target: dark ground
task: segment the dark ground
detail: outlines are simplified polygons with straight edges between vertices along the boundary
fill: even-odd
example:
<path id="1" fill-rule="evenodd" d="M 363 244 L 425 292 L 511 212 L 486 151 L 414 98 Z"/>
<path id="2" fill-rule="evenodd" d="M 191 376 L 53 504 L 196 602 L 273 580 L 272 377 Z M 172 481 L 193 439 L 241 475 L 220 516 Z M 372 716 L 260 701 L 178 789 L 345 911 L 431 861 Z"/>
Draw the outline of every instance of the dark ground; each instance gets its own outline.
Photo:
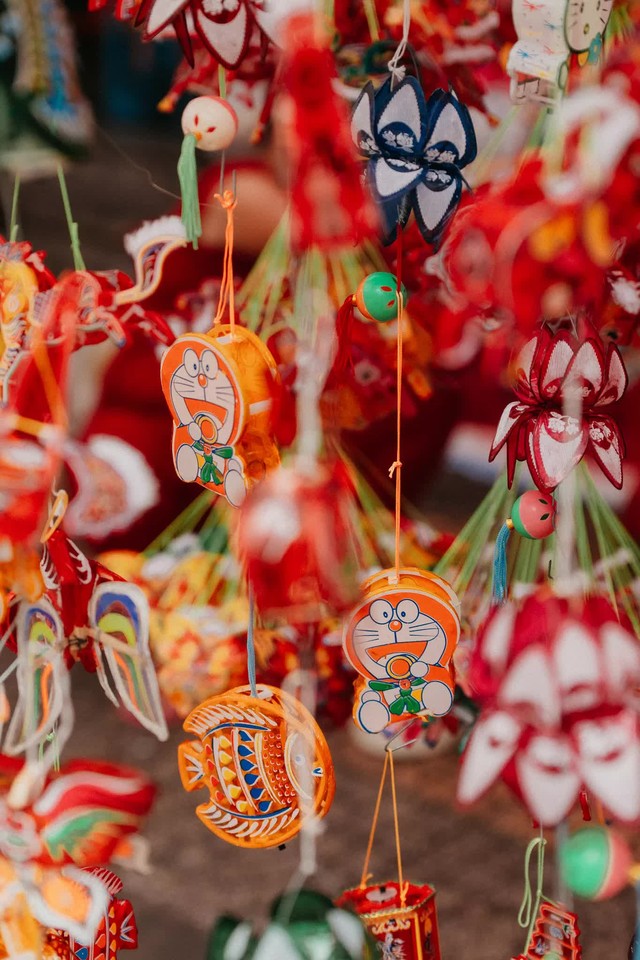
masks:
<path id="1" fill-rule="evenodd" d="M 95 680 L 78 670 L 73 673 L 77 719 L 70 752 L 138 765 L 156 778 L 161 794 L 148 826 L 153 871 L 147 877 L 120 870 L 136 910 L 140 929 L 139 960 L 203 960 L 207 930 L 222 911 L 261 920 L 270 901 L 284 888 L 296 867 L 298 851 L 295 841 L 284 851 L 241 851 L 212 837 L 193 813 L 204 795 L 187 795 L 179 784 L 175 749 L 183 734 L 175 730 L 168 744 L 158 744 L 152 737 L 122 719 L 105 700 Z M 451 755 L 425 760 L 410 760 L 398 766 L 399 806 L 407 877 L 436 885 L 443 960 L 508 960 L 523 945 L 516 919 L 522 891 L 523 854 L 533 831 L 521 809 L 499 790 L 471 813 L 457 811 L 453 802 L 457 759 Z M 73 170 L 68 181 L 87 266 L 95 268 L 129 267 L 121 242 L 122 233 L 141 220 L 164 213 L 170 200 L 152 189 L 145 174 L 126 162 L 112 147 L 100 139 L 93 159 Z M 347 731 L 329 736 L 336 769 L 337 795 L 319 843 L 316 887 L 334 896 L 359 878 L 382 762 L 363 753 L 353 745 Z M 55 270 L 71 265 L 65 224 L 56 180 L 45 180 L 24 185 L 21 207 L 23 236 L 48 253 L 48 264 Z M 630 890 L 611 903 L 578 905 L 586 960 L 624 960 L 634 921 L 633 899 Z M 176 143 L 115 134 L 126 151 L 142 161 L 159 183 L 175 191 Z M 391 879 L 395 873 L 394 847 L 389 804 L 382 817 L 374 865 L 378 879 Z M 441 514 L 458 496 L 457 509 L 465 514 L 475 506 L 464 484 L 452 489 L 449 478 L 432 490 L 426 505 Z M 553 860 L 550 856 L 547 887 L 553 896 Z"/>

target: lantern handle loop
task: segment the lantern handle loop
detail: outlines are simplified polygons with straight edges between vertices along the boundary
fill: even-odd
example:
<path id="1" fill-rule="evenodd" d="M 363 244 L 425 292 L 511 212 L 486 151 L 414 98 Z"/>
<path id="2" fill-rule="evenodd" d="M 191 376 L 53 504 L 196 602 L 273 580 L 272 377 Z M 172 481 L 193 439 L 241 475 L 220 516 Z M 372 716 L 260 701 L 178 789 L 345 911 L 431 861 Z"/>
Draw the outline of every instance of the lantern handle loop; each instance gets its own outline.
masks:
<path id="1" fill-rule="evenodd" d="M 518 923 L 521 928 L 527 928 L 527 937 L 524 948 L 523 954 L 527 954 L 536 918 L 543 896 L 542 888 L 544 869 L 544 849 L 547 843 L 541 826 L 539 836 L 531 840 L 526 849 L 524 864 L 524 877 L 525 883 L 523 897 L 518 917 Z M 530 866 L 532 855 L 537 849 L 537 880 L 535 898 L 533 893 L 530 878 Z"/>
<path id="2" fill-rule="evenodd" d="M 234 237 L 234 210 L 237 204 L 236 181 L 236 170 L 232 172 L 232 190 L 224 188 L 224 152 L 221 163 L 220 192 L 215 194 L 215 198 L 226 213 L 225 243 L 222 275 L 218 307 L 213 322 L 213 327 L 221 322 L 227 305 L 229 309 L 229 319 L 231 330 L 231 336 L 233 340 L 235 329 L 235 299 L 233 261 Z"/>

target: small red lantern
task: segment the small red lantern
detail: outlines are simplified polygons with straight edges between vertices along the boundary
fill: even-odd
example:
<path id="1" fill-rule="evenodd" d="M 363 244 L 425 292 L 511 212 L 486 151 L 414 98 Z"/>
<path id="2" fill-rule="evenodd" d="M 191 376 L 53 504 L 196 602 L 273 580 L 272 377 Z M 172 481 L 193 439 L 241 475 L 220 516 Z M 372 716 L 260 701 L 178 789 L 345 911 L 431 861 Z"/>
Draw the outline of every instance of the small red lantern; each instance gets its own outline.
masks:
<path id="1" fill-rule="evenodd" d="M 383 960 L 441 960 L 435 898 L 435 890 L 428 884 L 405 883 L 402 887 L 397 881 L 346 890 L 336 902 L 337 907 L 350 908 L 359 916 L 373 936 L 379 941 Z"/>

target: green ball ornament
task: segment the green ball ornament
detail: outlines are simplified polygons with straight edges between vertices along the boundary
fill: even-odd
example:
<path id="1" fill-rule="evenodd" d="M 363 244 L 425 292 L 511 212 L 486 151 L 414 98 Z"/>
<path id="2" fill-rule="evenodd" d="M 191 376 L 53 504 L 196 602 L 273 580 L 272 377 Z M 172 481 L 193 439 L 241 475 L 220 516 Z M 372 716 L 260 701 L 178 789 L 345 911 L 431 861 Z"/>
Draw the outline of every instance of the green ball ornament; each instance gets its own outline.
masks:
<path id="1" fill-rule="evenodd" d="M 613 896 L 626 885 L 633 858 L 626 842 L 616 831 L 600 826 L 594 826 L 579 830 L 560 846 L 560 868 L 564 883 L 575 894 L 586 899 L 601 900 Z"/>
<path id="2" fill-rule="evenodd" d="M 364 316 L 381 323 L 385 323 L 397 319 L 398 311 L 398 296 L 397 279 L 393 274 L 386 272 L 374 272 L 361 281 L 356 291 L 355 300 L 357 307 Z M 403 283 L 401 289 L 404 303 L 407 298 L 407 292 Z"/>

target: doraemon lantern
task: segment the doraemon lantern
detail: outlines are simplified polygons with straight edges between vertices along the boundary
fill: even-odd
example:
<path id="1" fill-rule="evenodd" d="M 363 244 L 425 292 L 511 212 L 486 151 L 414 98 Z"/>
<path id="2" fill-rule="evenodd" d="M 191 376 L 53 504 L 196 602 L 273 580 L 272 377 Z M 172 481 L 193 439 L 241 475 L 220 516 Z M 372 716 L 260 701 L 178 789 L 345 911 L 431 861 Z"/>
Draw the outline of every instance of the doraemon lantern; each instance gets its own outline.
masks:
<path id="1" fill-rule="evenodd" d="M 390 570 L 382 571 L 365 582 L 363 599 L 344 624 L 343 643 L 346 656 L 360 676 L 355 684 L 354 720 L 364 731 L 372 734 L 381 732 L 392 722 L 405 721 L 415 715 L 443 716 L 452 708 L 455 686 L 450 664 L 460 634 L 459 605 L 456 595 L 446 581 L 430 573 L 410 568 L 401 570 L 397 579 Z"/>
<path id="2" fill-rule="evenodd" d="M 176 473 L 185 482 L 195 482 L 225 497 L 232 506 L 240 506 L 250 485 L 278 464 L 279 458 L 272 432 L 272 403 L 279 381 L 276 364 L 268 350 L 258 337 L 243 327 L 219 324 L 206 334 L 186 334 L 178 338 L 163 357 L 161 371 L 163 391 L 174 421 L 172 450 Z"/>

